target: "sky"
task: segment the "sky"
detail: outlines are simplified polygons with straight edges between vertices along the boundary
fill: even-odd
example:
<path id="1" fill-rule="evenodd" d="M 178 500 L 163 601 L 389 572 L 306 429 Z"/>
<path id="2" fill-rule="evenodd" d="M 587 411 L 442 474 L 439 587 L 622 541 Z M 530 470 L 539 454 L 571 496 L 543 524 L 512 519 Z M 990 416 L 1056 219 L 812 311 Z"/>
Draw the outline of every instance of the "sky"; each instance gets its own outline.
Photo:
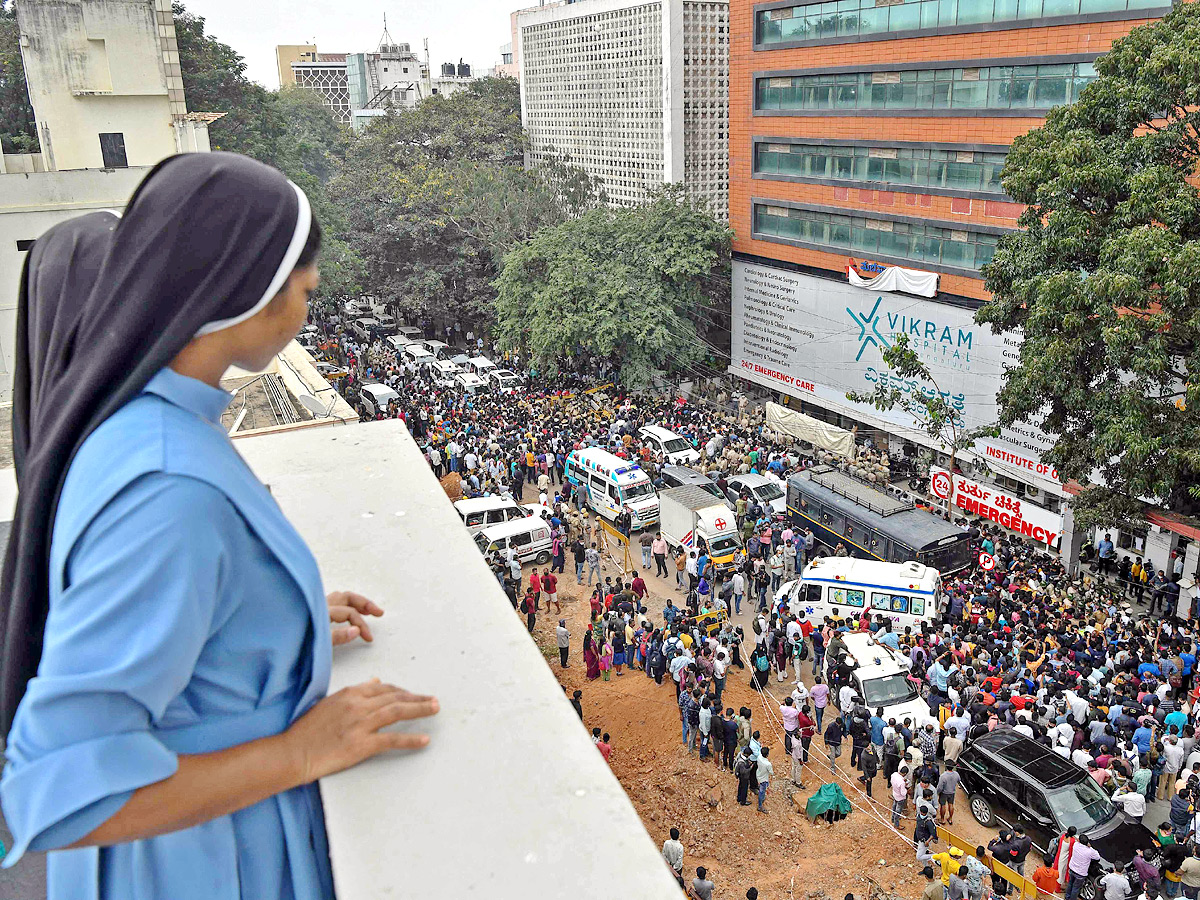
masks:
<path id="1" fill-rule="evenodd" d="M 206 19 L 206 32 L 234 48 L 247 62 L 247 76 L 270 89 L 279 88 L 275 54 L 275 45 L 315 43 L 319 52 L 368 52 L 376 50 L 382 36 L 384 14 L 392 37 L 396 43 L 409 43 L 414 51 L 422 55 L 423 40 L 428 39 L 431 65 L 436 74 L 441 63 L 462 59 L 472 65 L 472 73 L 484 74 L 499 61 L 499 47 L 511 40 L 509 12 L 531 3 L 518 0 L 386 0 L 184 0 L 187 10 Z"/>

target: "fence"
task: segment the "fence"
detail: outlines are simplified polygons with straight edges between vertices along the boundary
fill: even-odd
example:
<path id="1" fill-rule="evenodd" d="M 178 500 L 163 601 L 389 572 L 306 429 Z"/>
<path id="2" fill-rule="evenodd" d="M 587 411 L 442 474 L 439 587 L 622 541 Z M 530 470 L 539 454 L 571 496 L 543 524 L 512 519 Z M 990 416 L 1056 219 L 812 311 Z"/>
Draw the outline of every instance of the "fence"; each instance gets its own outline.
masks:
<path id="1" fill-rule="evenodd" d="M 1014 900 L 1048 900 L 1061 898 L 1061 894 L 1050 894 L 1039 889 L 1032 879 L 1022 875 L 1010 867 L 993 859 L 988 858 L 984 860 L 992 872 L 1005 879 L 1017 892 Z M 957 847 L 963 850 L 964 854 L 973 854 L 973 848 L 978 845 L 938 824 L 937 831 L 939 839 L 949 846 Z M 1010 894 L 1010 898 L 1015 896 Z"/>

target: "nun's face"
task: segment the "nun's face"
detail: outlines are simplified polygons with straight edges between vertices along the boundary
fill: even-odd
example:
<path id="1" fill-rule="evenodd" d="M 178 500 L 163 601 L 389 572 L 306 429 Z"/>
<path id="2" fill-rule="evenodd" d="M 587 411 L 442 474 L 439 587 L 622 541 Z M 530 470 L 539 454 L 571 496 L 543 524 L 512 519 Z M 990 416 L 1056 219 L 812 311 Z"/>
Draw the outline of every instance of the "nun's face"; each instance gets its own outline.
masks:
<path id="1" fill-rule="evenodd" d="M 263 310 L 242 324 L 249 327 L 243 335 L 241 359 L 235 361 L 238 365 L 250 371 L 258 371 L 269 365 L 271 360 L 293 340 L 307 321 L 309 298 L 319 284 L 319 272 L 316 263 L 309 266 L 293 270 L 282 289 Z"/>

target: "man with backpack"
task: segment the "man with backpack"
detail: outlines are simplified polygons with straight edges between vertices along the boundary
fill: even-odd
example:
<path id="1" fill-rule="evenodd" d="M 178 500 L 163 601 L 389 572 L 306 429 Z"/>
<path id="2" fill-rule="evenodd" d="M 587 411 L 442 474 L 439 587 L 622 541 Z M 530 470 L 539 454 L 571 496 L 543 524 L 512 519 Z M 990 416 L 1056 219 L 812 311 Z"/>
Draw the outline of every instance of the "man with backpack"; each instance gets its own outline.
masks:
<path id="1" fill-rule="evenodd" d="M 738 781 L 737 800 L 740 805 L 749 806 L 750 802 L 748 797 L 751 790 L 757 790 L 757 786 L 754 782 L 755 773 L 757 769 L 757 762 L 753 757 L 751 749 L 747 746 L 742 751 L 734 767 L 734 774 Z"/>

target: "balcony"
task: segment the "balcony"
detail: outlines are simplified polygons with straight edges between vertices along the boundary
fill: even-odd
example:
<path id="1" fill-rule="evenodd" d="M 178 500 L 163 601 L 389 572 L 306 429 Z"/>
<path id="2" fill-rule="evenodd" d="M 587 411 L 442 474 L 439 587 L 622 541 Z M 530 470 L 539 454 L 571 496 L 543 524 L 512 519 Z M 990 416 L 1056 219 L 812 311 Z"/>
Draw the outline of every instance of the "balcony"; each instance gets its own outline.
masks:
<path id="1" fill-rule="evenodd" d="M 505 597 L 401 421 L 344 425 L 335 411 L 327 428 L 310 421 L 241 435 L 236 445 L 315 551 L 328 589 L 355 589 L 378 601 L 387 614 L 372 624 L 375 642 L 335 648 L 331 690 L 373 677 L 439 696 L 441 714 L 410 726 L 432 734 L 425 751 L 381 757 L 321 782 L 335 881 L 339 898 L 392 900 L 482 897 L 517 900 L 611 896 L 677 900 L 680 892 L 622 788 L 597 751 L 542 656 Z M 17 869 L 0 872 L 0 894 L 32 900 L 45 894 L 42 854 L 30 854 Z M 0 470 L 0 518 L 8 519 L 16 493 L 11 469 Z M 0 545 L 8 538 L 6 521 L 0 525 Z"/>
<path id="2" fill-rule="evenodd" d="M 378 601 L 387 614 L 373 626 L 375 642 L 335 649 L 332 690 L 373 677 L 439 696 L 440 715 L 412 727 L 431 733 L 431 746 L 420 753 L 383 757 L 322 781 L 336 889 L 342 898 L 577 898 L 603 895 L 677 900 L 680 892 L 619 783 L 599 755 L 543 658 L 493 577 L 401 421 L 397 420 L 345 427 L 315 428 L 243 438 L 236 444 L 318 556 L 327 589 L 355 589 Z"/>

